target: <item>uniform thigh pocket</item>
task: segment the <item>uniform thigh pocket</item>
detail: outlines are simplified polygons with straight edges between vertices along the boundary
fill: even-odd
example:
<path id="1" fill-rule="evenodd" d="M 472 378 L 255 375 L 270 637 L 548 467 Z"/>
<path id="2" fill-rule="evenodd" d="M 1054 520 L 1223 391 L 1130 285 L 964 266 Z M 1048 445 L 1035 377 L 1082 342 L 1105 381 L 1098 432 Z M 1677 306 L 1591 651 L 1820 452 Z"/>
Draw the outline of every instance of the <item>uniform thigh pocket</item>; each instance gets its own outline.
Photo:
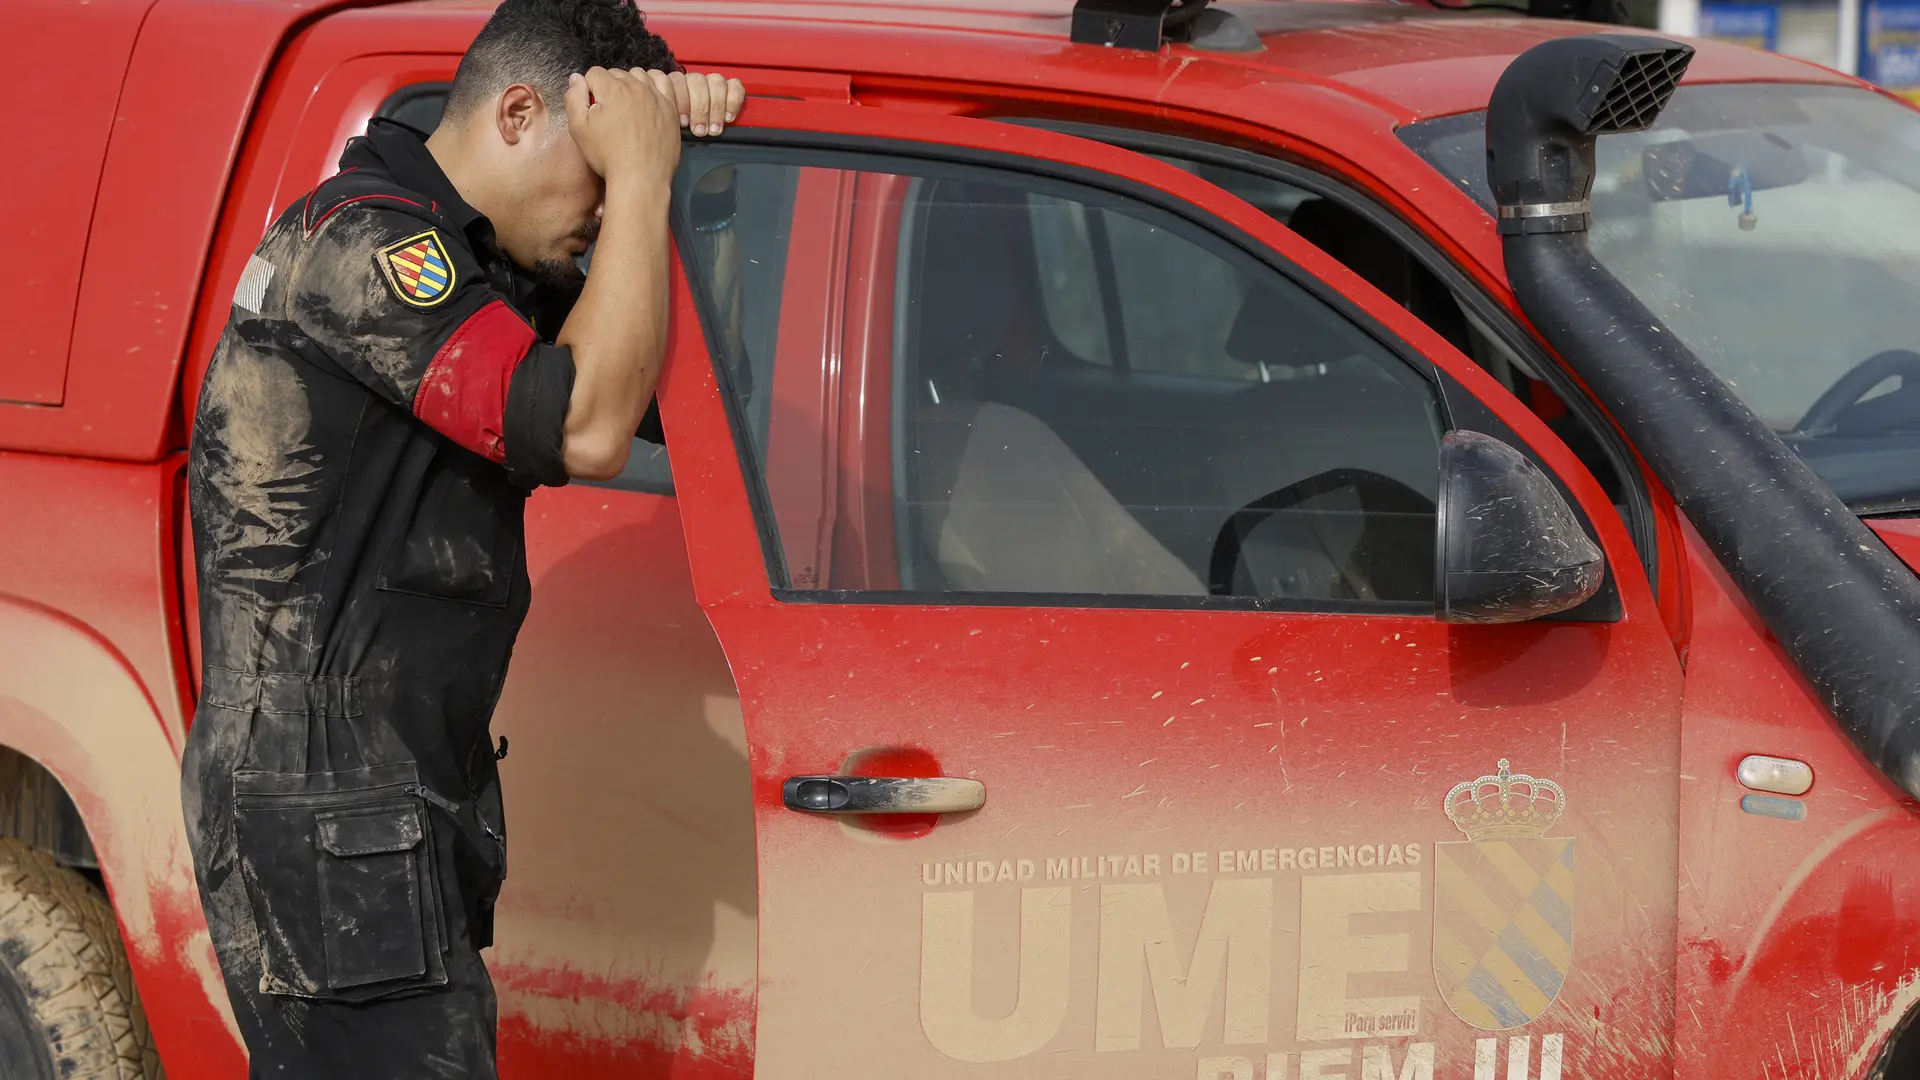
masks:
<path id="1" fill-rule="evenodd" d="M 421 881 L 419 858 L 424 836 L 424 811 L 417 801 L 405 801 L 316 814 L 321 925 L 328 988 L 341 990 L 424 975 L 426 967 L 424 923 L 421 892 L 433 883 Z"/>
<path id="2" fill-rule="evenodd" d="M 263 992 L 328 1001 L 357 1002 L 446 984 L 443 923 L 430 820 L 411 764 L 327 773 L 303 774 L 244 772 L 235 775 L 236 836 L 241 870 L 263 943 Z"/>

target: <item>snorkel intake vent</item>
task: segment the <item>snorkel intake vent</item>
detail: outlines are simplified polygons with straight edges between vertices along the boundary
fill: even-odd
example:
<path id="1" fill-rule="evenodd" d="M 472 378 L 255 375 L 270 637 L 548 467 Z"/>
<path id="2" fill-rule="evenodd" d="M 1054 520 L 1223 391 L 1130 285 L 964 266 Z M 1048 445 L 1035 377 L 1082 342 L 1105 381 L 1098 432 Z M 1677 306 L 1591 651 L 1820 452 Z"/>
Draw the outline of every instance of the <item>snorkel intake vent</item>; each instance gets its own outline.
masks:
<path id="1" fill-rule="evenodd" d="M 1599 135 L 1646 130 L 1671 98 L 1694 53 L 1690 47 L 1654 38 L 1620 35 L 1598 35 L 1545 42 L 1515 59 L 1498 84 L 1488 111 L 1489 176 L 1498 205 L 1497 224 L 1502 235 L 1574 231 L 1587 228 L 1594 169 L 1593 142 Z"/>
<path id="2" fill-rule="evenodd" d="M 1920 580 L 1849 510 L 1798 456 L 1589 252 L 1587 240 L 1597 137 L 1651 127 L 1669 100 L 1693 53 L 1685 45 L 1646 36 L 1595 35 L 1548 41 L 1515 58 L 1494 89 L 1487 116 L 1488 176 L 1496 201 L 1508 280 L 1522 309 L 1549 343 L 1611 413 L 1847 736 L 1879 770 L 1909 794 L 1920 797 Z"/>
<path id="3" fill-rule="evenodd" d="M 1587 134 L 1595 135 L 1641 131 L 1651 126 L 1672 96 L 1693 55 L 1692 47 L 1669 43 L 1665 48 L 1643 49 L 1627 53 L 1617 68 L 1603 59 L 1581 104 L 1586 109 L 1587 98 L 1598 97 L 1598 108 L 1588 110 L 1592 117 L 1586 127 Z"/>

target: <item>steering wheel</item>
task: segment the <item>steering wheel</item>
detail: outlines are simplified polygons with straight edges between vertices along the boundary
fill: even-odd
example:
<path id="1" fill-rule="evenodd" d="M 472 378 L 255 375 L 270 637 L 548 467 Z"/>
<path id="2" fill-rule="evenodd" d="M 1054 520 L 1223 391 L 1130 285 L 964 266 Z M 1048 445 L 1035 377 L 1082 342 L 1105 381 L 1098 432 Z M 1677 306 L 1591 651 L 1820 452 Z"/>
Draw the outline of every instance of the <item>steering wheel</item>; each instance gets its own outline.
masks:
<path id="1" fill-rule="evenodd" d="M 1896 374 L 1904 379 L 1920 376 L 1920 353 L 1905 349 L 1889 349 L 1876 354 L 1858 364 L 1839 379 L 1815 401 L 1792 430 L 1797 433 L 1813 432 L 1832 427 L 1844 413 L 1875 387 Z"/>
<path id="2" fill-rule="evenodd" d="M 1434 502 L 1400 481 L 1367 469 L 1335 468 L 1307 478 L 1258 498 L 1232 514 L 1216 534 L 1209 561 L 1208 594 L 1231 597 L 1244 541 L 1261 524 L 1274 515 L 1313 498 L 1343 488 L 1351 488 L 1358 497 L 1362 514 L 1433 515 L 1437 510 Z M 1368 529 L 1363 527 L 1361 538 L 1353 545 L 1345 564 L 1337 569 L 1357 598 L 1374 592 L 1372 584 L 1362 568 L 1373 560 L 1358 556 L 1368 551 Z"/>

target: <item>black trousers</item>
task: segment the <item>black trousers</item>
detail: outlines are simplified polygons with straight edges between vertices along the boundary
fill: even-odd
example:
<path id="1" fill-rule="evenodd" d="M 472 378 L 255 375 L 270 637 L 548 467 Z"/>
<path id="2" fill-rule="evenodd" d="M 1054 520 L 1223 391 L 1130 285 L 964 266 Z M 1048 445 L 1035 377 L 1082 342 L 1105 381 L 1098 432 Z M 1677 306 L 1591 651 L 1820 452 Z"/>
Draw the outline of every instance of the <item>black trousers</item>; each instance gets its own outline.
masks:
<path id="1" fill-rule="evenodd" d="M 491 943 L 491 909 L 506 867 L 498 828 L 483 824 L 485 807 L 422 790 L 407 753 L 376 723 L 344 713 L 322 688 L 307 687 L 304 712 L 271 712 L 272 691 L 207 696 L 212 699 L 254 698 L 251 709 L 201 704 L 183 758 L 183 805 L 203 907 L 254 1080 L 416 1080 L 420 1078 L 491 1080 L 495 1077 L 497 998 L 478 949 Z M 497 779 L 490 792 L 497 816 Z"/>

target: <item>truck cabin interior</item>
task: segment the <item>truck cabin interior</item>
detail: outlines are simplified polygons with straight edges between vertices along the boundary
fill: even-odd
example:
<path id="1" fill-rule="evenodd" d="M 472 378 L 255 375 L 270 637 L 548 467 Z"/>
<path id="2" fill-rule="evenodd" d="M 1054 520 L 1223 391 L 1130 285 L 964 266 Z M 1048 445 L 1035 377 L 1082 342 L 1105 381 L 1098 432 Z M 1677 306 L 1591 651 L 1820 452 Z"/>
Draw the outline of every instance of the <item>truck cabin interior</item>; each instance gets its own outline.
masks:
<path id="1" fill-rule="evenodd" d="M 902 567 L 910 588 L 996 592 L 1066 591 L 1174 595 L 1290 595 L 1304 599 L 1426 600 L 1431 577 L 1406 571 L 1430 565 L 1436 427 L 1429 399 L 1382 371 L 1394 361 L 1357 349 L 1300 297 L 1262 283 L 1203 249 L 1124 215 L 1008 188 L 944 179 L 924 187 L 911 267 L 919 316 L 902 375 L 912 399 L 906 527 L 919 535 L 904 550 L 929 556 Z M 1307 513 L 1275 522 L 1252 548 L 1286 575 L 1276 580 L 1248 567 L 1238 583 L 1211 580 L 1211 554 L 1226 518 L 1266 496 L 1342 468 L 1367 470 L 1407 489 L 1410 517 L 1380 513 L 1356 491 L 1328 492 Z M 1185 293 L 1150 304 L 1131 302 L 1125 265 L 1170 269 L 1219 286 L 1220 298 Z M 1056 300 L 1042 276 L 1055 280 L 1082 235 L 1102 288 L 1078 306 Z M 1064 235 L 1045 219 L 1065 216 L 1071 228 Z M 1219 356 L 1206 347 L 1226 327 Z M 1035 534 L 1067 542 L 1033 545 Z"/>

